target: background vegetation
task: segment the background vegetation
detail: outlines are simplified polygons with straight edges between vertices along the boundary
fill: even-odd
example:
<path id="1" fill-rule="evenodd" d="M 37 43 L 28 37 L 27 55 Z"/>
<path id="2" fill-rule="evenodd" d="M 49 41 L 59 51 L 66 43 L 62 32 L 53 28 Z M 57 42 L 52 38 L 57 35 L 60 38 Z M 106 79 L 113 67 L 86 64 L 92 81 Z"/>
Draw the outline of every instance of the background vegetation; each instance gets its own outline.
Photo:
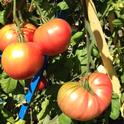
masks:
<path id="1" fill-rule="evenodd" d="M 97 16 L 99 19 L 104 32 L 105 36 L 110 52 L 110 53 L 113 58 L 113 65 L 119 79 L 121 87 L 120 91 L 122 96 L 120 98 L 117 93 L 113 93 L 111 104 L 107 110 L 99 117 L 87 122 L 80 122 L 72 119 L 63 114 L 60 110 L 57 105 L 56 98 L 58 90 L 60 86 L 63 82 L 76 80 L 90 71 L 91 72 L 96 71 L 101 64 L 102 66 L 102 60 L 98 49 L 92 33 L 90 29 L 89 24 L 84 21 L 87 19 L 86 5 L 82 1 L 78 0 L 18 0 L 17 3 L 17 14 L 19 19 L 23 22 L 30 22 L 38 27 L 52 18 L 58 17 L 67 20 L 70 24 L 72 28 L 72 36 L 70 44 L 68 50 L 62 54 L 49 58 L 48 63 L 47 69 L 43 72 L 48 82 L 47 88 L 42 91 L 36 91 L 30 105 L 24 121 L 18 121 L 18 114 L 20 107 L 25 101 L 24 96 L 26 92 L 29 85 L 30 80 L 23 80 L 19 81 L 12 79 L 5 74 L 1 67 L 0 74 L 0 123 L 3 124 L 25 123 L 30 124 L 86 124 L 110 124 L 108 123 L 117 124 L 122 124 L 124 115 L 124 0 L 93 0 L 97 11 Z M 0 0 L 0 25 L 1 29 L 4 25 L 14 22 L 13 17 L 13 0 Z"/>

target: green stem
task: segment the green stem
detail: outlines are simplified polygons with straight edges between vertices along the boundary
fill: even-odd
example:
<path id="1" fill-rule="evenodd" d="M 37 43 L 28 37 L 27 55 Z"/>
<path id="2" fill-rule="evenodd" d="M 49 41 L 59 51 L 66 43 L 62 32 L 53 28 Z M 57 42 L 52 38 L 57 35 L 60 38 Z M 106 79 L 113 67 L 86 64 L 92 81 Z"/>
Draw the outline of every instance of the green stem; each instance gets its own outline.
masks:
<path id="1" fill-rule="evenodd" d="M 21 30 L 21 23 L 19 19 L 17 18 L 16 9 L 16 0 L 13 0 L 13 19 L 16 25 L 18 36 L 19 42 L 24 42 L 24 38 L 23 33 Z"/>
<path id="2" fill-rule="evenodd" d="M 87 50 L 88 62 L 93 66 L 91 67 L 95 68 L 95 65 L 93 60 L 92 59 L 91 53 L 93 48 L 94 47 L 96 43 L 95 42 L 95 38 L 92 32 L 88 21 L 86 19 L 85 21 L 85 27 L 87 31 L 87 36 L 88 34 L 87 38 L 87 42 L 86 40 L 87 44 Z"/>
<path id="3" fill-rule="evenodd" d="M 48 18 L 44 16 L 43 15 L 40 7 L 37 2 L 34 1 L 38 11 L 40 16 L 40 23 L 43 24 L 47 22 L 48 20 Z"/>
<path id="4" fill-rule="evenodd" d="M 84 18 L 84 24 L 86 31 L 86 38 L 87 52 L 87 73 L 91 72 L 90 71 L 90 66 L 91 64 L 94 69 L 94 63 L 91 57 L 92 57 L 91 54 L 92 48 L 94 44 L 95 39 L 92 33 L 91 34 L 90 26 L 88 22 L 88 17 L 87 13 L 86 2 L 84 0 L 80 0 L 82 7 L 83 14 Z"/>
<path id="5" fill-rule="evenodd" d="M 85 77 L 81 79 L 80 80 L 79 82 L 82 87 L 93 95 L 94 93 L 90 85 L 89 84 L 88 76 L 86 77 Z"/>
<path id="6" fill-rule="evenodd" d="M 32 11 L 32 7 L 33 7 L 34 0 L 31 0 L 31 2 L 30 6 L 28 10 L 30 13 Z"/>
<path id="7" fill-rule="evenodd" d="M 18 12 L 19 18 L 21 25 L 25 22 L 24 21 L 22 17 L 21 11 L 19 10 Z"/>

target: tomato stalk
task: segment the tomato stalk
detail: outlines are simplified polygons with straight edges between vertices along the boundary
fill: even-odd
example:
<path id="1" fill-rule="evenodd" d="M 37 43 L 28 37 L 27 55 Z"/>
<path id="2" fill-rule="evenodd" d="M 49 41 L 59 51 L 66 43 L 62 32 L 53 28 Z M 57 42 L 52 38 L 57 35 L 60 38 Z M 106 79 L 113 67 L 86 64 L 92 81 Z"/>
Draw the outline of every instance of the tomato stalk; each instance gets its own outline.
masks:
<path id="1" fill-rule="evenodd" d="M 13 19 L 16 25 L 17 29 L 19 42 L 24 42 L 24 37 L 23 33 L 21 29 L 21 23 L 17 16 L 16 11 L 16 7 L 17 9 L 16 4 L 16 0 L 13 0 Z"/>
<path id="2" fill-rule="evenodd" d="M 36 6 L 37 11 L 38 10 L 40 17 L 40 23 L 43 24 L 47 22 L 48 22 L 49 19 L 43 15 L 41 9 L 39 5 L 35 0 L 34 2 Z"/>
<path id="3" fill-rule="evenodd" d="M 86 4 L 84 0 L 82 0 L 80 1 L 82 6 L 84 7 L 82 7 L 83 11 L 82 9 L 84 18 L 84 23 L 86 31 L 85 30 L 86 37 L 85 37 L 87 48 L 87 72 L 88 74 L 91 70 L 91 66 L 92 67 L 94 68 L 95 66 L 93 61 L 91 57 L 91 55 L 92 49 L 95 43 L 91 40 L 93 39 L 94 41 L 94 37 L 91 35 L 90 31 L 91 32 L 90 26 L 88 22 L 88 18 L 87 13 Z"/>
<path id="4" fill-rule="evenodd" d="M 31 0 L 31 3 L 28 10 L 30 13 L 32 11 L 34 0 Z"/>
<path id="5" fill-rule="evenodd" d="M 88 80 L 89 76 L 87 76 L 82 78 L 79 80 L 79 82 L 82 87 L 93 95 L 94 93 L 92 89 L 89 84 L 89 80 L 88 82 L 89 78 Z"/>

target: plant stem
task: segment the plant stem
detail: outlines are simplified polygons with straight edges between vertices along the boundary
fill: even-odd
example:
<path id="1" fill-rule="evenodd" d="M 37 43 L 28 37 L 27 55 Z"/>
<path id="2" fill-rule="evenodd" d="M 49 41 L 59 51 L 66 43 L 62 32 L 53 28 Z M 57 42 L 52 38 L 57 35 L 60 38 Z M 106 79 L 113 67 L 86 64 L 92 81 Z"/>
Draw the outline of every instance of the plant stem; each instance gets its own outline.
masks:
<path id="1" fill-rule="evenodd" d="M 95 43 L 90 42 L 92 41 L 92 38 L 90 34 L 91 34 L 89 29 L 90 27 L 88 23 L 88 17 L 87 13 L 86 2 L 83 0 L 81 0 L 82 9 L 84 18 L 84 23 L 86 31 L 86 38 L 87 52 L 87 73 L 91 72 L 90 71 L 90 65 L 92 64 L 93 67 L 94 65 L 91 58 L 91 51 L 94 44 Z"/>
<path id="2" fill-rule="evenodd" d="M 30 13 L 32 11 L 32 7 L 33 7 L 34 0 L 31 0 L 31 2 L 30 6 L 28 10 Z"/>
<path id="3" fill-rule="evenodd" d="M 43 15 L 40 7 L 37 2 L 34 1 L 35 4 L 40 16 L 40 23 L 43 24 L 47 22 L 48 22 L 49 19 Z"/>
<path id="4" fill-rule="evenodd" d="M 24 38 L 23 33 L 21 30 L 21 23 L 19 19 L 17 18 L 16 9 L 16 0 L 13 0 L 13 21 L 15 22 L 17 30 L 18 38 L 19 42 L 24 42 Z"/>

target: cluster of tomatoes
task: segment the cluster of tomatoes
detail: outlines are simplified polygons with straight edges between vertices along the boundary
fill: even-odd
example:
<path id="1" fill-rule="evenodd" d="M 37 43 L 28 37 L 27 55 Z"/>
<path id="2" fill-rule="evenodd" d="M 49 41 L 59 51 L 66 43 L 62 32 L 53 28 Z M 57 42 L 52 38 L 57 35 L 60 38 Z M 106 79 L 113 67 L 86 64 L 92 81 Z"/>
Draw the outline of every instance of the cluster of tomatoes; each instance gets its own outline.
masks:
<path id="1" fill-rule="evenodd" d="M 32 24 L 28 23 L 24 24 L 21 28 L 22 33 L 24 38 L 22 39 L 24 40 L 19 42 L 18 38 L 19 34 L 19 33 L 15 24 L 9 24 L 0 29 L 0 50 L 2 51 L 2 55 L 1 62 L 3 69 L 9 76 L 17 80 L 20 80 L 30 78 L 36 74 L 42 67 L 44 63 L 44 55 L 53 56 L 63 52 L 68 48 L 68 46 L 71 36 L 71 28 L 70 26 L 65 20 L 57 18 L 55 18 L 37 28 Z"/>

